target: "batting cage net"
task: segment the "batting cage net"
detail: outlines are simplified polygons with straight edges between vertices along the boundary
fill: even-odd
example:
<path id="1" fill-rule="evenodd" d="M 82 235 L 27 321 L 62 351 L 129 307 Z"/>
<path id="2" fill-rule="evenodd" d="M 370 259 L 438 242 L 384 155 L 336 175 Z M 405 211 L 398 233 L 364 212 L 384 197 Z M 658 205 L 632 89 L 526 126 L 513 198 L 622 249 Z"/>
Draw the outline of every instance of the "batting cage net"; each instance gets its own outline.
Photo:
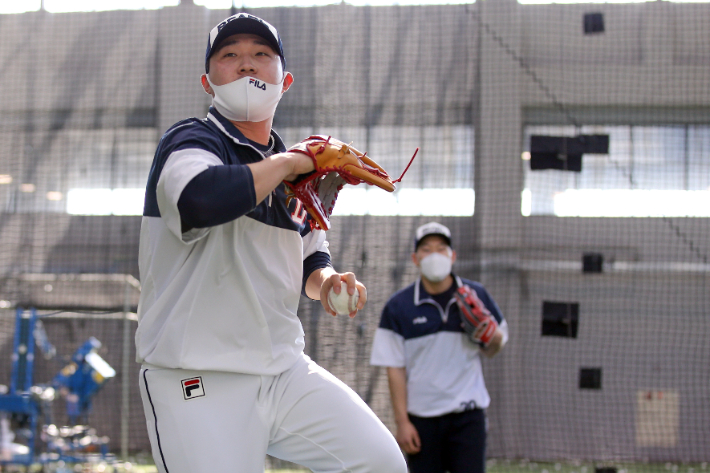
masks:
<path id="1" fill-rule="evenodd" d="M 393 195 L 376 188 L 346 187 L 338 200 L 328 237 L 335 269 L 355 272 L 368 289 L 368 306 L 355 318 L 327 316 L 319 303 L 302 298 L 299 314 L 306 334 L 306 353 L 353 388 L 393 430 L 386 371 L 369 365 L 372 342 L 384 304 L 393 293 L 416 280 L 418 272 L 411 260 L 414 228 L 433 220 L 451 228 L 457 275 L 483 282 L 509 323 L 510 340 L 499 356 L 482 361 L 490 398 L 487 454 L 489 470 L 590 473 L 594 470 L 702 472 L 710 459 L 710 30 L 710 4 L 659 1 L 633 4 L 525 5 L 509 0 L 488 0 L 467 5 L 407 6 L 331 6 L 248 9 L 277 27 L 283 39 L 287 68 L 296 79 L 276 111 L 274 127 L 289 146 L 313 134 L 331 135 L 367 152 L 393 176 L 399 176 L 417 147 L 420 151 Z M 0 361 L 0 382 L 9 394 L 29 378 L 31 387 L 56 386 L 50 422 L 57 426 L 88 425 L 95 430 L 94 452 L 105 446 L 120 459 L 151 458 L 138 385 L 133 340 L 140 287 L 137 258 L 144 189 L 156 145 L 162 133 L 181 118 L 205 117 L 211 98 L 200 87 L 207 33 L 235 10 L 212 10 L 185 1 L 179 6 L 155 10 L 66 13 L 33 12 L 0 15 Z M 100 391 L 78 394 L 94 403 L 77 418 L 69 392 L 56 379 L 91 337 L 101 342 L 94 350 L 115 373 L 106 370 Z M 0 417 L 18 445 L 27 441 L 30 418 L 8 412 L 0 396 Z M 17 338 L 32 334 L 34 359 L 23 358 Z M 36 322 L 31 332 L 21 328 L 24 319 Z M 39 415 L 37 430 L 49 424 Z"/>

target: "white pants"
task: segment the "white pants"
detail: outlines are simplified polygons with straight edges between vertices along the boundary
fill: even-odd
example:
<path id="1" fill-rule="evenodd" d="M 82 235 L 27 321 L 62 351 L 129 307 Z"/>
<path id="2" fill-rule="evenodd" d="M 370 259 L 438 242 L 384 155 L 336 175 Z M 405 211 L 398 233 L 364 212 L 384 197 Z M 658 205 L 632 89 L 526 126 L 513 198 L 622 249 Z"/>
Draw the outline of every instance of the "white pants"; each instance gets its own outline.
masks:
<path id="1" fill-rule="evenodd" d="M 305 466 L 316 472 L 389 473 L 407 473 L 405 460 L 393 436 L 358 395 L 338 379 L 304 355 L 293 367 L 277 376 L 265 376 L 209 371 L 195 371 L 157 368 L 144 365 L 140 373 L 140 387 L 154 459 L 160 473 L 263 473 L 266 454 Z"/>

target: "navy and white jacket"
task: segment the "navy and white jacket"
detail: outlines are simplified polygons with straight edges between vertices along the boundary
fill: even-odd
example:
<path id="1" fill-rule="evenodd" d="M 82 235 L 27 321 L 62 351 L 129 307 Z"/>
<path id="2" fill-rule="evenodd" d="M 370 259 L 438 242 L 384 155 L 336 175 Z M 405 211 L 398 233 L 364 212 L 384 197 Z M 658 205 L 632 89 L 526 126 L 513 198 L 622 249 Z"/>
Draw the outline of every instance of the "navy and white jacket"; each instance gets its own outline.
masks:
<path id="1" fill-rule="evenodd" d="M 251 170 L 245 165 L 265 159 L 260 146 L 249 141 L 212 107 L 206 119 L 191 118 L 177 123 L 166 132 L 159 143 L 148 179 L 140 239 L 139 265 L 142 288 L 138 311 L 139 324 L 136 334 L 137 361 L 158 367 L 236 372 L 263 375 L 275 375 L 289 368 L 304 351 L 304 331 L 296 314 L 304 282 L 313 271 L 331 264 L 324 231 L 310 231 L 309 218 L 298 199 L 292 199 L 287 207 L 284 185 L 280 184 L 263 202 L 257 204 Z M 278 135 L 272 131 L 276 152 L 284 151 L 285 147 Z"/>
<path id="2" fill-rule="evenodd" d="M 443 308 L 425 290 L 420 279 L 413 284 L 395 293 L 386 304 L 374 339 L 371 360 L 371 365 L 405 368 L 407 376 L 407 408 L 409 413 L 421 417 L 431 417 L 478 408 L 486 409 L 491 401 L 484 382 L 478 344 L 473 344 L 463 330 L 458 307 L 453 296 Z M 480 283 L 453 276 L 455 288 L 465 284 L 474 289 L 481 300 L 495 318 L 503 335 L 503 344 L 508 340 L 508 327 L 496 303 Z"/>

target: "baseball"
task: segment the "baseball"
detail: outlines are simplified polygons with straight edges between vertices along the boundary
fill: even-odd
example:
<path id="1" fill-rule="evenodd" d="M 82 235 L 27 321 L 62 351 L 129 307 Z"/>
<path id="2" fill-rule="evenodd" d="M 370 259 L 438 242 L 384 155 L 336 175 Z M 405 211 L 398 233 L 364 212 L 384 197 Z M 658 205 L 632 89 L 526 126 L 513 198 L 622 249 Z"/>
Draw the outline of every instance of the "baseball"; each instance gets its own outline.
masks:
<path id="1" fill-rule="evenodd" d="M 346 315 L 356 310 L 356 306 L 359 299 L 359 292 L 357 288 L 352 296 L 347 293 L 347 285 L 345 282 L 341 282 L 341 290 L 340 294 L 336 294 L 332 288 L 331 289 L 328 294 L 328 304 L 330 308 L 340 315 Z"/>

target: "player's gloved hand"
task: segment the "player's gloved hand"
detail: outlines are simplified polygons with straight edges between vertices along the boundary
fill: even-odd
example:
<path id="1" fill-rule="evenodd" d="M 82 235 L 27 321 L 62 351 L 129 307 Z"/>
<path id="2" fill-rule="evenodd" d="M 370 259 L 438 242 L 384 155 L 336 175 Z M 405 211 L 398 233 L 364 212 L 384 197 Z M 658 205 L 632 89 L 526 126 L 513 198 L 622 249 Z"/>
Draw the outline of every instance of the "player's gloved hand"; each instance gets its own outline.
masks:
<path id="1" fill-rule="evenodd" d="M 312 217 L 311 227 L 326 230 L 330 228 L 330 219 L 338 194 L 345 184 L 357 185 L 363 183 L 377 186 L 389 192 L 395 191 L 395 184 L 403 177 L 393 181 L 386 171 L 364 153 L 345 143 L 331 137 L 314 135 L 291 147 L 286 151 L 302 153 L 312 158 L 315 170 L 299 176 L 292 181 L 284 181 L 290 196 L 298 198 Z"/>
<path id="2" fill-rule="evenodd" d="M 475 290 L 464 284 L 456 290 L 454 295 L 461 314 L 462 324 L 464 330 L 472 341 L 485 347 L 491 342 L 498 326 L 497 322 L 490 312 L 485 306 L 478 296 Z"/>

